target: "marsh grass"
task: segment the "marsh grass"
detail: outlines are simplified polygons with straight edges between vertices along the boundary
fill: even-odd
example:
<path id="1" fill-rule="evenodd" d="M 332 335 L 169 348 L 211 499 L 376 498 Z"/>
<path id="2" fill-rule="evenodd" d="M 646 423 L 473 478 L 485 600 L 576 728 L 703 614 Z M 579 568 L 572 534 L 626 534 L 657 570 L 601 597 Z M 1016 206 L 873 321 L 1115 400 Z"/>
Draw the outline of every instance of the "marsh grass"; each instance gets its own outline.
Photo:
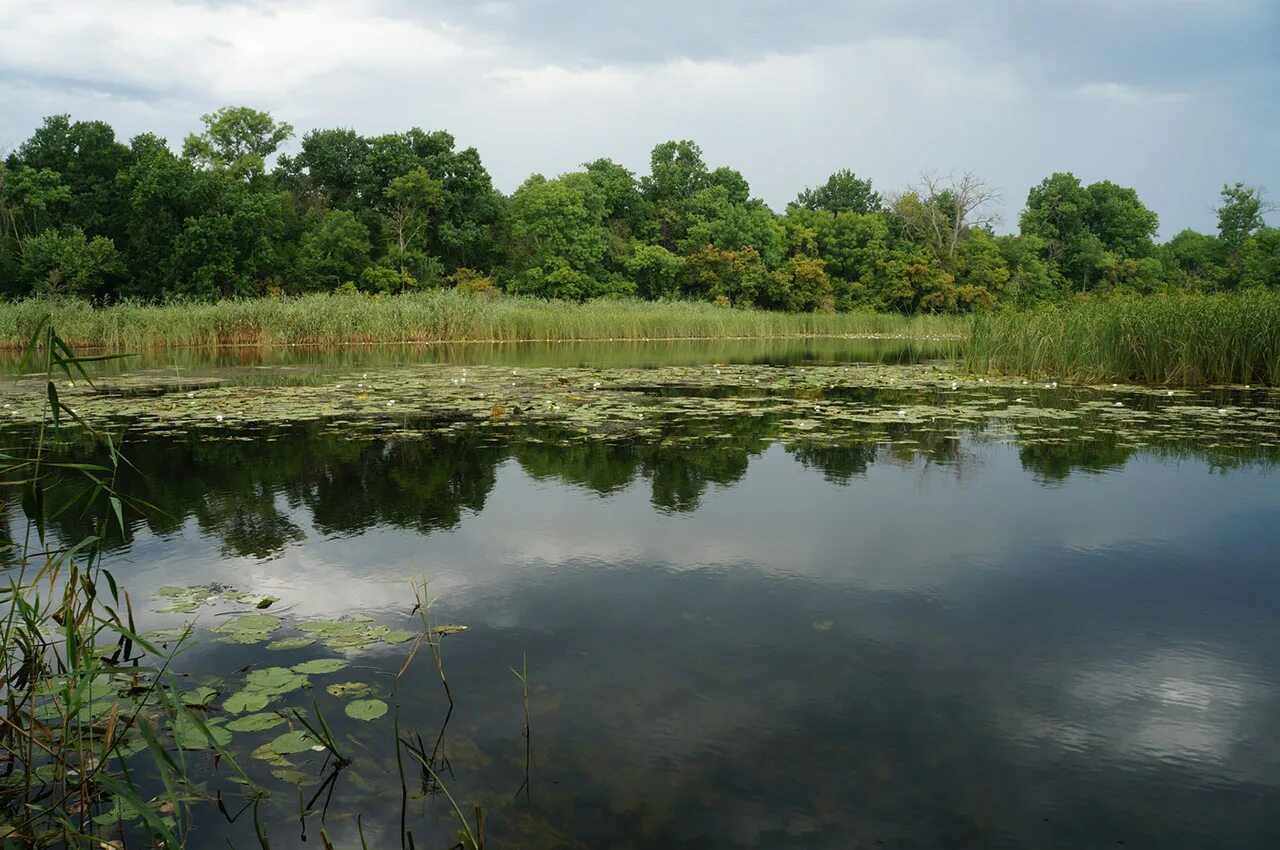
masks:
<path id="1" fill-rule="evenodd" d="M 76 347 L 137 351 L 179 346 L 276 345 L 330 345 L 378 342 L 636 340 L 846 336 L 955 337 L 968 333 L 968 318 L 867 313 L 786 313 L 728 308 L 700 302 L 648 302 L 636 300 L 605 300 L 577 303 L 510 296 L 476 296 L 449 290 L 373 298 L 358 294 L 315 294 L 289 298 L 158 304 L 122 303 L 98 308 L 84 302 L 27 300 L 0 305 L 0 346 L 20 347 L 44 316 L 51 315 L 66 342 Z"/>
<path id="2" fill-rule="evenodd" d="M 216 751 L 253 788 L 199 714 L 185 706 L 167 677 L 172 657 L 137 632 L 130 597 L 100 563 L 104 545 L 113 528 L 124 534 L 124 508 L 138 509 L 114 488 L 117 474 L 125 461 L 111 435 L 93 429 L 59 398 L 55 376 L 90 381 L 84 365 L 95 358 L 77 357 L 47 319 L 37 323 L 28 342 L 27 359 L 36 361 L 45 379 L 43 416 L 31 443 L 0 453 L 0 477 L 6 494 L 19 493 L 27 530 L 21 541 L 13 540 L 0 565 L 0 847 L 112 848 L 122 846 L 126 832 L 146 834 L 155 847 L 180 847 L 186 842 L 190 804 L 200 797 L 188 782 L 183 746 Z M 107 460 L 99 465 L 60 459 L 60 425 L 71 420 L 101 445 Z M 91 534 L 78 541 L 58 541 L 46 531 L 53 519 L 69 511 L 96 517 Z M 185 730 L 187 744 L 179 747 L 161 737 L 163 728 Z M 140 790 L 143 783 L 160 791 L 147 796 Z"/>
<path id="3" fill-rule="evenodd" d="M 971 372 L 1053 377 L 1060 380 L 1083 383 L 1118 381 L 1155 385 L 1194 386 L 1208 384 L 1280 384 L 1280 293 L 1261 292 L 1236 294 L 1186 294 L 1132 298 L 1091 299 L 1066 306 L 1024 312 L 975 317 L 970 338 L 963 348 L 967 367 Z"/>

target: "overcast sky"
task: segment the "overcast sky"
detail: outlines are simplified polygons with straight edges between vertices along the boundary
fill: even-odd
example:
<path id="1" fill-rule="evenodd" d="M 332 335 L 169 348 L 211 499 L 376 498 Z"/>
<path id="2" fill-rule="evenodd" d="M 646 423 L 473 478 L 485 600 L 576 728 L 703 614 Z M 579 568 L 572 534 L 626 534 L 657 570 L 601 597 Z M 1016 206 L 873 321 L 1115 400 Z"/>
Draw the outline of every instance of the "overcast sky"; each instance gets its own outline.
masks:
<path id="1" fill-rule="evenodd" d="M 758 195 L 780 210 L 801 189 L 846 166 L 888 191 L 911 183 L 922 169 L 977 172 L 1003 192 L 1004 229 L 1013 228 L 1029 187 L 1054 170 L 1071 170 L 1087 182 L 1104 178 L 1133 187 L 1159 213 L 1165 238 L 1183 228 L 1214 229 L 1213 206 L 1222 183 L 1238 180 L 1280 191 L 1280 5 L 1274 0 L 652 0 L 346 0 L 331 2 L 193 0 L 0 0 L 0 147 L 15 147 L 50 113 L 108 120 L 123 139 L 150 129 L 177 147 L 206 111 L 234 103 L 266 109 L 300 130 L 347 125 L 368 134 L 419 127 L 452 131 L 462 146 L 477 146 L 499 189 L 509 192 L 534 170 L 551 176 L 605 155 L 643 173 L 652 144 L 676 137 L 698 141 L 710 166 L 729 165 L 743 172 Z"/>

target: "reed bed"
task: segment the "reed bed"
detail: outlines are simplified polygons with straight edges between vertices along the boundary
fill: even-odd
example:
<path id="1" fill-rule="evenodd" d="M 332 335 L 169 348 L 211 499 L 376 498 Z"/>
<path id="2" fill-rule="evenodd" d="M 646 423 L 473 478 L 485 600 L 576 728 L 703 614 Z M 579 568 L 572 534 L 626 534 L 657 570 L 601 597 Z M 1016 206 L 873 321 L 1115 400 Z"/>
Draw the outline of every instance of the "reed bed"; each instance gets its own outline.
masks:
<path id="1" fill-rule="evenodd" d="M 810 336 L 962 337 L 968 333 L 968 318 L 864 313 L 819 313 L 797 314 L 727 308 L 705 303 L 602 300 L 582 304 L 511 296 L 475 296 L 449 290 L 375 298 L 348 294 L 316 294 L 287 298 L 161 304 L 123 303 L 98 308 L 84 302 L 27 300 L 0 305 L 0 347 L 21 347 L 41 320 L 49 314 L 68 343 L 81 348 L 136 351 L 175 346 L 199 346 L 479 341 L 653 340 L 659 339 Z"/>
<path id="2" fill-rule="evenodd" d="M 1079 383 L 1123 381 L 1153 385 L 1280 384 L 1280 292 L 1252 292 L 1236 294 L 1191 294 L 1086 300 L 1061 307 L 976 317 L 965 350 L 966 365 L 972 372 L 1044 376 Z"/>

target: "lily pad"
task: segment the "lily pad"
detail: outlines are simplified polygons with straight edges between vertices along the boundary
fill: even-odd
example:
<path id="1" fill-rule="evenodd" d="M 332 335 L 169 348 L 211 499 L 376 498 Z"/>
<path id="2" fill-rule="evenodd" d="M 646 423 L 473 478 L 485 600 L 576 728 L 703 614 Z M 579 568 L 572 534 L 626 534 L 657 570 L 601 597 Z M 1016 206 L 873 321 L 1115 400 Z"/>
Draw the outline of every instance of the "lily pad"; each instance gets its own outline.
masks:
<path id="1" fill-rule="evenodd" d="M 247 711 L 252 712 L 260 711 L 267 706 L 272 696 L 255 690 L 245 689 L 233 694 L 223 701 L 223 709 L 231 714 L 239 714 Z"/>
<path id="2" fill-rule="evenodd" d="M 210 737 L 219 746 L 225 747 L 232 739 L 232 733 L 227 729 L 213 722 L 206 723 L 204 729 L 191 717 L 186 714 L 181 714 L 177 718 L 172 728 L 175 742 L 179 748 L 190 750 L 199 750 L 211 748 Z"/>
<path id="3" fill-rule="evenodd" d="M 295 730 L 281 735 L 272 740 L 269 745 L 271 750 L 280 755 L 291 755 L 309 750 L 320 743 L 308 732 L 301 730 Z"/>
<path id="4" fill-rule="evenodd" d="M 266 712 L 247 715 L 228 722 L 226 728 L 235 732 L 250 732 L 261 731 L 279 726 L 285 722 L 282 716 L 273 712 Z"/>
<path id="5" fill-rule="evenodd" d="M 354 719 L 364 721 L 372 721 L 385 715 L 388 710 L 388 705 L 380 699 L 360 699 L 348 703 L 345 708 L 345 714 Z"/>
<path id="6" fill-rule="evenodd" d="M 383 641 L 390 644 L 398 644 L 406 642 L 416 637 L 421 633 L 405 630 L 393 630 L 382 636 Z"/>
<path id="7" fill-rule="evenodd" d="M 284 667 L 268 667 L 250 671 L 246 678 L 246 689 L 268 695 L 277 695 L 287 693 L 302 687 L 308 684 L 307 676 Z"/>
<path id="8" fill-rule="evenodd" d="M 192 706 L 202 706 L 207 705 L 216 697 L 218 693 L 215 689 L 208 687 L 200 687 L 185 692 L 181 695 L 185 705 Z"/>
<path id="9" fill-rule="evenodd" d="M 340 698 L 357 697 L 366 695 L 371 691 L 371 687 L 368 683 L 360 682 L 347 682 L 345 683 L 337 683 L 331 684 L 326 687 L 326 691 L 331 695 Z"/>
<path id="10" fill-rule="evenodd" d="M 314 638 L 308 637 L 292 637 L 275 640 L 269 643 L 264 647 L 268 650 L 273 650 L 278 651 L 300 649 L 311 645 L 315 642 Z"/>
<path id="11" fill-rule="evenodd" d="M 291 669 L 295 672 L 303 674 L 325 674 L 335 672 L 348 666 L 349 661 L 333 658 L 320 658 L 294 665 Z"/>

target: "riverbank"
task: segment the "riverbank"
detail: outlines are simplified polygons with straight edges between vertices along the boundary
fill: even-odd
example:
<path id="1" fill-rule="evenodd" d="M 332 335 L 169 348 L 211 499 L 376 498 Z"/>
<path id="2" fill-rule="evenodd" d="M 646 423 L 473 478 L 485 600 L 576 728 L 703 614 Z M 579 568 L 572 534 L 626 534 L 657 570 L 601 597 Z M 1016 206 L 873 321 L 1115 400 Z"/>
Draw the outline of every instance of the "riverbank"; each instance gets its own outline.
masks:
<path id="1" fill-rule="evenodd" d="M 51 315 L 60 335 L 76 348 L 133 351 L 185 346 L 457 342 L 706 339 L 830 336 L 929 338 L 959 338 L 968 334 L 970 319 L 956 316 L 908 316 L 874 313 L 788 313 L 727 308 L 705 303 L 604 300 L 579 303 L 510 296 L 477 296 L 447 291 L 379 297 L 317 294 L 291 298 L 157 304 L 125 303 L 96 308 L 84 302 L 27 300 L 0 305 L 0 347 L 21 348 L 44 317 Z"/>

